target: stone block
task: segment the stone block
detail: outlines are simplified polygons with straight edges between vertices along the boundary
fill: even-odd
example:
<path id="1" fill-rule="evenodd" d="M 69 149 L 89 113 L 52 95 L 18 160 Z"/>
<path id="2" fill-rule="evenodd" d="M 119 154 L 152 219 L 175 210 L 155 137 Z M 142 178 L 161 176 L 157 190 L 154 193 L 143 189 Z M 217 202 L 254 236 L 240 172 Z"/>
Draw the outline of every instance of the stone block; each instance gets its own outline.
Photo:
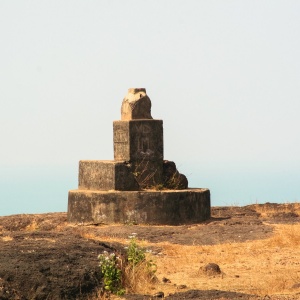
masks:
<path id="1" fill-rule="evenodd" d="M 121 110 L 121 120 L 144 119 L 152 119 L 151 112 L 151 101 L 149 97 L 147 96 L 145 88 L 129 88 L 128 93 L 123 100 Z"/>
<path id="2" fill-rule="evenodd" d="M 129 165 L 123 162 L 110 161 L 94 160 L 83 160 L 79 162 L 79 189 L 96 190 L 126 190 L 130 191 L 135 190 L 139 190 L 139 186 L 134 176 L 131 172 L 131 169 Z"/>
<path id="3" fill-rule="evenodd" d="M 162 185 L 163 179 L 163 166 L 162 161 L 158 160 L 159 161 L 144 160 L 141 161 L 133 161 L 131 164 L 133 172 L 138 183 L 141 188 L 146 189 L 153 189 L 157 188 Z"/>
<path id="4" fill-rule="evenodd" d="M 151 161 L 163 160 L 163 120 L 132 120 L 128 121 L 113 121 L 114 143 L 114 160 L 129 161 L 138 161 L 153 160 Z"/>
<path id="5" fill-rule="evenodd" d="M 210 191 L 207 189 L 185 189 L 187 190 L 141 191 L 98 191 L 76 190 L 69 191 L 68 214 L 68 221 L 75 223 L 97 224 L 126 223 L 148 224 L 159 225 L 171 225 L 192 224 L 201 222 L 210 218 Z"/>

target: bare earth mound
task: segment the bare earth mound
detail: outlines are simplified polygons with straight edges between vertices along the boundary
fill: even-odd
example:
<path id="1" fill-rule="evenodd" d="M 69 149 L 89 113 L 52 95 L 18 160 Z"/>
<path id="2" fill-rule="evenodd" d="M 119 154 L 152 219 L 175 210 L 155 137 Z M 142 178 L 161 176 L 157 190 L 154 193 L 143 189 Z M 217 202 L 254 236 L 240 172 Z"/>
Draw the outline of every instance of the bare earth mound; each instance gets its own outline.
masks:
<path id="1" fill-rule="evenodd" d="M 175 226 L 115 225 L 92 226 L 70 225 L 66 222 L 66 213 L 59 213 L 32 215 L 14 215 L 0 218 L 0 299 L 96 299 L 102 287 L 97 256 L 105 250 L 122 252 L 128 242 L 127 238 L 133 232 L 137 233 L 138 240 L 156 263 L 158 283 L 144 286 L 135 294 L 124 295 L 124 299 L 157 299 L 153 296 L 162 290 L 166 299 L 300 299 L 300 272 L 299 268 L 300 254 L 300 204 L 274 204 L 268 203 L 263 205 L 254 205 L 243 207 L 212 207 L 212 219 L 202 224 Z M 207 274 L 203 271 L 208 263 L 217 264 L 220 268 L 220 274 Z M 114 296 L 110 298 L 120 299 Z"/>

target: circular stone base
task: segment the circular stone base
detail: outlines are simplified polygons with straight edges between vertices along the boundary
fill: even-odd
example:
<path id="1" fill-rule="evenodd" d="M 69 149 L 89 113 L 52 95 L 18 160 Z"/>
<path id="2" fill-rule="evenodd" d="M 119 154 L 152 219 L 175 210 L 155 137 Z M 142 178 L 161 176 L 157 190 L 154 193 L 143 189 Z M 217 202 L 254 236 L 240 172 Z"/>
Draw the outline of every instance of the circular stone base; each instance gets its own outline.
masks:
<path id="1" fill-rule="evenodd" d="M 118 191 L 114 190 L 110 191 L 74 190 L 69 191 L 68 206 L 68 222 L 97 224 L 102 223 L 106 224 L 117 223 L 142 224 L 165 225 L 175 225 L 199 223 L 210 218 L 210 191 L 207 189 L 188 189 L 184 190 L 168 190 L 158 191 L 154 190 L 140 191 Z"/>

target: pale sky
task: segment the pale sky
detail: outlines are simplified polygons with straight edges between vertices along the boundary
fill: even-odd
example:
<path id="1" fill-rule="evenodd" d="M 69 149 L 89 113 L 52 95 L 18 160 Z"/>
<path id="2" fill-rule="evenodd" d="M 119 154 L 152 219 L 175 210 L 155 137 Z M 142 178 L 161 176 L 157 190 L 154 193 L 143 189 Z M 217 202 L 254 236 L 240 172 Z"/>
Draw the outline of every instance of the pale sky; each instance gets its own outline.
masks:
<path id="1" fill-rule="evenodd" d="M 78 161 L 82 159 L 113 160 L 112 122 L 119 119 L 122 100 L 130 87 L 145 87 L 152 102 L 152 117 L 163 120 L 165 159 L 174 160 L 180 171 L 186 174 L 192 187 L 211 188 L 213 205 L 249 204 L 258 201 L 300 201 L 300 142 L 299 138 L 300 118 L 300 1 L 268 1 L 160 0 L 54 1 L 22 1 L 0 0 L 0 99 L 1 103 L 0 120 L 1 147 L 0 152 L 0 215 L 24 212 L 66 211 L 68 190 L 77 188 Z"/>

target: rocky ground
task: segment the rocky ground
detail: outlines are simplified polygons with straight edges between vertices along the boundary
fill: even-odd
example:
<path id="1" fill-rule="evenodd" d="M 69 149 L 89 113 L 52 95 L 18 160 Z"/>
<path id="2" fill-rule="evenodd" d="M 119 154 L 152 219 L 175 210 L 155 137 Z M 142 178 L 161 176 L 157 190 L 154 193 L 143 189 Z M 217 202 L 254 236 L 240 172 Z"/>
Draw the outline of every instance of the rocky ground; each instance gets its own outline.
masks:
<path id="1" fill-rule="evenodd" d="M 186 246 L 193 245 L 215 245 L 231 242 L 242 242 L 265 239 L 272 236 L 275 224 L 295 224 L 300 222 L 297 204 L 269 204 L 240 207 L 212 207 L 212 219 L 202 224 L 174 226 L 119 225 L 87 226 L 70 224 L 66 222 L 66 213 L 56 213 L 32 215 L 17 215 L 0 217 L 0 299 L 95 299 L 95 293 L 101 290 L 102 285 L 99 270 L 97 256 L 104 251 L 124 251 L 124 245 L 120 242 L 134 231 L 140 240 L 144 240 L 151 245 L 152 255 L 159 255 L 165 250 L 161 248 L 162 242 L 170 244 Z M 216 289 L 191 289 L 184 287 L 173 293 L 165 294 L 165 299 L 266 299 L 300 299 L 300 292 L 287 295 L 272 295 L 260 296 L 232 291 Z M 125 295 L 124 299 L 155 299 L 154 293 L 145 295 Z"/>

